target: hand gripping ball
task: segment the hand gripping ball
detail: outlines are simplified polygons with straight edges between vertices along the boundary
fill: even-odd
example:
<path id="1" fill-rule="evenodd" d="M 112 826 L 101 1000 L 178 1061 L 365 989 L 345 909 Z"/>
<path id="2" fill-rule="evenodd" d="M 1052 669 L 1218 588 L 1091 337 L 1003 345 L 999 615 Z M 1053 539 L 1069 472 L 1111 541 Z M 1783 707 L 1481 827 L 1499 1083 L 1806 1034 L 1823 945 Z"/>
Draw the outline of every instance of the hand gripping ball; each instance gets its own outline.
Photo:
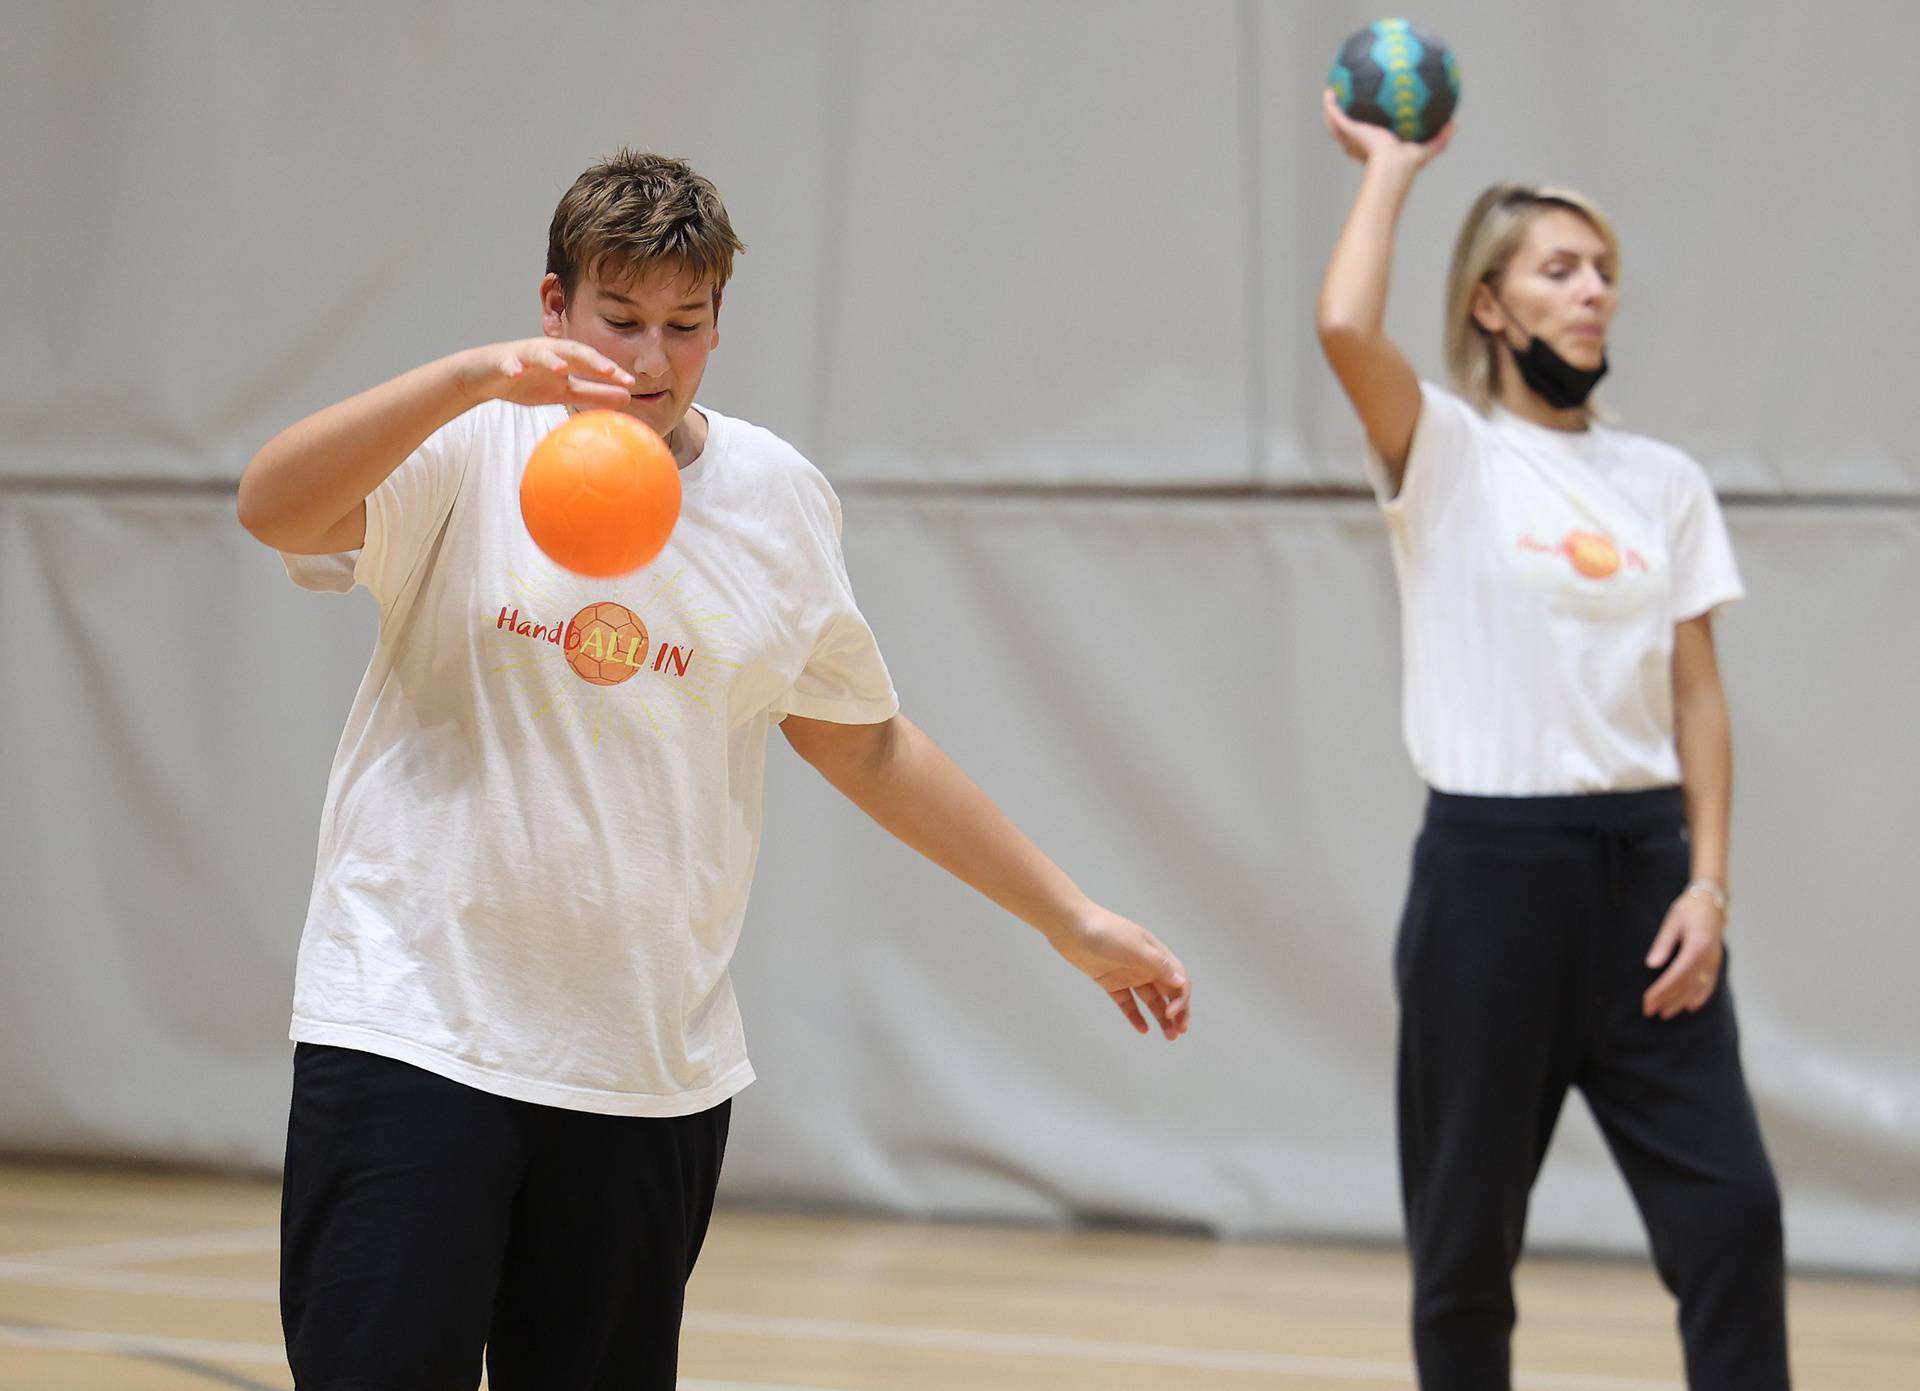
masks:
<path id="1" fill-rule="evenodd" d="M 576 414 L 548 434 L 532 451 L 520 484 L 521 509 L 528 532 L 539 548 L 560 566 L 584 576 L 609 577 L 628 573 L 650 562 L 665 545 L 677 521 L 681 504 L 681 478 L 669 448 L 654 430 L 634 418 L 612 410 L 593 410 Z"/>
<path id="2" fill-rule="evenodd" d="M 1422 143 L 1436 135 L 1453 116 L 1461 94 L 1460 68 L 1443 39 L 1402 19 L 1385 19 L 1374 23 L 1350 36 L 1338 51 L 1327 81 L 1343 111 L 1353 118 L 1387 128 L 1406 141 Z"/>

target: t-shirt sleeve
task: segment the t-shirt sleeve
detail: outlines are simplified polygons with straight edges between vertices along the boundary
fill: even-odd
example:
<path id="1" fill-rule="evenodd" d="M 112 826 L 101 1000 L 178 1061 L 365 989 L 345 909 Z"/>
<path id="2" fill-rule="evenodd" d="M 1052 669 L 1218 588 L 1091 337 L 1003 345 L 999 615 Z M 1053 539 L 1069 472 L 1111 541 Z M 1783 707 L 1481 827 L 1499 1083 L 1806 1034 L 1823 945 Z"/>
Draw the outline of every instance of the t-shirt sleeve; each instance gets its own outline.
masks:
<path id="1" fill-rule="evenodd" d="M 1701 616 L 1743 597 L 1745 592 L 1720 506 L 1705 471 L 1691 458 L 1682 455 L 1669 546 L 1671 556 L 1673 616 L 1676 623 Z"/>
<path id="2" fill-rule="evenodd" d="M 288 577 L 299 587 L 313 592 L 348 593 L 355 585 L 355 570 L 361 551 L 357 549 L 346 552 L 314 555 L 279 552 Z"/>
<path id="3" fill-rule="evenodd" d="M 465 470 L 473 438 L 475 411 L 467 411 L 430 436 L 366 498 L 366 530 L 363 545 L 356 550 L 329 555 L 281 555 L 289 577 L 302 588 L 322 592 L 346 592 L 356 585 L 365 586 L 383 608 L 402 592 L 447 520 Z"/>
<path id="4" fill-rule="evenodd" d="M 1418 530 L 1440 511 L 1448 497 L 1461 488 L 1478 454 L 1481 419 L 1467 402 L 1434 384 L 1422 382 L 1420 407 L 1400 487 L 1396 494 L 1389 469 L 1369 439 L 1366 445 L 1365 466 L 1368 480 L 1383 511 L 1394 521 Z"/>
<path id="5" fill-rule="evenodd" d="M 800 671 L 771 712 L 777 721 L 790 714 L 842 724 L 875 724 L 898 714 L 899 702 L 873 632 L 857 606 L 841 548 L 842 517 L 839 502 L 823 478 L 816 478 L 825 508 L 815 509 L 809 529 L 812 601 L 807 611 L 808 654 Z"/>

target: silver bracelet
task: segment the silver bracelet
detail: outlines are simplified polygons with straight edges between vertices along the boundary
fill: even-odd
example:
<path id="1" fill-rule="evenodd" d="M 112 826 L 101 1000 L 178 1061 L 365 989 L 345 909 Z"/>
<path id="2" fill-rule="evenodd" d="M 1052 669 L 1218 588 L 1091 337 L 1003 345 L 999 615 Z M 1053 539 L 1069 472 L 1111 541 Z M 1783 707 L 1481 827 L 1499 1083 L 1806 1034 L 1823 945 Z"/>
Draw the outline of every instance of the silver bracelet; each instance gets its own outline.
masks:
<path id="1" fill-rule="evenodd" d="M 1726 889 L 1716 881 L 1708 878 L 1698 878 L 1692 880 L 1686 885 L 1684 893 L 1709 899 L 1718 911 L 1725 915 L 1728 906 L 1729 896 Z"/>

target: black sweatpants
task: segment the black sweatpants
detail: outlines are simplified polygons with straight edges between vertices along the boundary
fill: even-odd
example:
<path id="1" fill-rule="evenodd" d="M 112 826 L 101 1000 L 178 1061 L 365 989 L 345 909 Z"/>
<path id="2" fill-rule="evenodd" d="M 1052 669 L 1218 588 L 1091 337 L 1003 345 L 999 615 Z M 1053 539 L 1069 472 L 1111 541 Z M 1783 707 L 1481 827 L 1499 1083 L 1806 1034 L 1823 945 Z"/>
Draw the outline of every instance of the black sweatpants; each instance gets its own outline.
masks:
<path id="1" fill-rule="evenodd" d="M 1494 798 L 1431 794 L 1393 963 L 1401 1010 L 1398 1116 L 1404 1205 L 1413 1267 L 1413 1337 L 1422 1391 L 1503 1391 L 1510 1386 L 1511 1274 L 1520 1254 L 1528 1199 L 1569 1086 L 1580 1087 L 1638 1205 L 1663 1283 L 1677 1296 L 1689 1387 L 1696 1391 L 1780 1391 L 1788 1386 L 1782 1233 L 1778 1192 L 1740 1065 L 1733 1005 L 1725 977 L 1702 1010 L 1665 1021 L 1641 1016 L 1642 994 L 1658 976 L 1644 961 L 1667 910 L 1689 880 L 1690 858 L 1681 792 L 1670 788 L 1589 796 Z"/>
<path id="2" fill-rule="evenodd" d="M 536 1105 L 483 1092 L 398 1061 L 347 1048 L 297 1044 L 282 1205 L 281 1308 L 288 1353 L 298 1391 L 472 1391 L 479 1383 L 483 1350 L 493 1391 L 670 1391 L 675 1385 L 683 1292 L 708 1227 L 728 1126 L 730 1103 L 682 1118 L 617 1117 Z"/>

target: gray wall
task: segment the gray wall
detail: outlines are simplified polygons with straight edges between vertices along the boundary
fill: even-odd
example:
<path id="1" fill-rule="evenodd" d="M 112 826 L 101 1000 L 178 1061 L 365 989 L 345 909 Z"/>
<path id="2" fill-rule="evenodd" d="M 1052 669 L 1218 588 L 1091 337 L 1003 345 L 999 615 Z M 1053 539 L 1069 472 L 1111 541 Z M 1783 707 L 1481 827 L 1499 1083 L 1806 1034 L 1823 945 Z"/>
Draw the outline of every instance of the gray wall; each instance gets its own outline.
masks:
<path id="1" fill-rule="evenodd" d="M 1166 935 L 1199 981 L 1196 1031 L 1174 1048 L 1139 1040 L 1033 936 L 898 847 L 776 748 L 762 869 L 736 974 L 761 1082 L 741 1098 L 726 1183 L 733 1196 L 923 1213 L 1190 1221 L 1229 1234 L 1394 1235 L 1388 954 L 1420 795 L 1398 742 L 1396 612 L 1383 532 L 1358 486 L 1357 432 L 1311 340 L 1317 276 L 1355 184 L 1313 108 L 1328 57 L 1373 12 L 1355 4 L 893 2 L 605 6 L 10 5 L 0 98 L 6 333 L 0 340 L 0 769 L 0 1147 L 274 1166 L 285 1119 L 290 981 L 327 763 L 373 635 L 370 603 L 299 594 L 232 520 L 231 483 L 260 441 L 306 411 L 454 347 L 531 332 L 547 215 L 578 168 L 621 141 L 686 155 L 718 181 L 747 240 L 704 398 L 793 438 L 842 489 L 851 570 L 909 710 L 1093 893 Z M 1920 1270 L 1920 1038 L 1913 692 L 1920 687 L 1920 457 L 1903 432 L 1920 282 L 1907 273 L 1920 179 L 1895 149 L 1897 82 L 1864 80 L 1859 55 L 1920 44 L 1920 10 L 1903 4 L 1626 6 L 1478 1 L 1424 9 L 1463 57 L 1461 138 L 1424 178 L 1406 215 L 1391 328 L 1435 376 L 1441 272 L 1456 220 L 1479 187 L 1502 175 L 1570 182 L 1614 213 L 1628 253 L 1609 402 L 1631 425 L 1693 449 L 1721 486 L 1751 594 L 1719 631 L 1738 737 L 1733 968 L 1749 1069 L 1787 1196 L 1791 1255 L 1800 1263 Z M 1570 1109 L 1535 1205 L 1536 1242 L 1637 1250 L 1639 1226 L 1584 1112 Z"/>

